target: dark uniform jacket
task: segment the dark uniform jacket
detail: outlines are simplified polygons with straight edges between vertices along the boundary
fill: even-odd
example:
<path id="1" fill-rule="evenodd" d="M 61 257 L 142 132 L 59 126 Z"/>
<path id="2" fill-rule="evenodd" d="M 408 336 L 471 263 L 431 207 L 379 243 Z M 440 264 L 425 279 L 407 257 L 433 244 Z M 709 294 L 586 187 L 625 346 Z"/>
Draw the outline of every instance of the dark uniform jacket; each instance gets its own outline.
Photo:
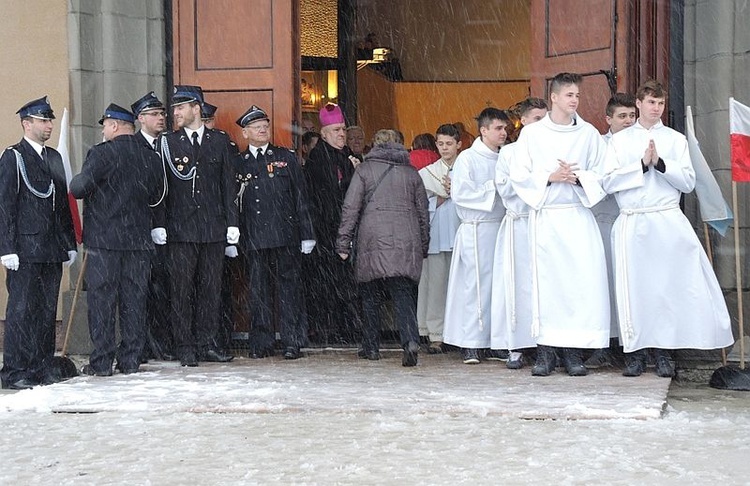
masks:
<path id="1" fill-rule="evenodd" d="M 269 144 L 266 151 L 259 160 L 255 158 L 249 148 L 235 156 L 235 168 L 238 182 L 244 185 L 240 200 L 240 245 L 245 249 L 253 250 L 289 246 L 298 246 L 302 240 L 315 240 L 314 233 L 310 215 L 304 178 L 296 157 L 289 150 Z"/>
<path id="2" fill-rule="evenodd" d="M 0 158 L 0 255 L 17 254 L 21 262 L 42 263 L 62 262 L 68 260 L 68 251 L 76 249 L 74 230 L 67 195 L 67 188 L 64 169 L 61 156 L 56 150 L 46 146 L 46 161 L 41 158 L 26 140 L 22 139 L 19 143 L 5 150 Z M 54 196 L 44 199 L 38 197 L 31 193 L 17 167 L 16 158 L 13 147 L 22 155 L 29 183 L 37 192 L 46 193 L 52 180 L 55 188 Z"/>
<path id="3" fill-rule="evenodd" d="M 83 239 L 86 246 L 114 250 L 148 250 L 154 247 L 150 234 L 151 228 L 157 225 L 149 205 L 158 203 L 162 193 L 162 171 L 159 157 L 153 150 L 149 150 L 135 135 L 121 135 L 112 140 L 100 143 L 90 149 L 80 173 L 72 179 L 70 189 L 75 197 L 84 199 L 83 220 Z"/>
<path id="4" fill-rule="evenodd" d="M 317 237 L 317 248 L 333 251 L 341 218 L 341 210 L 346 192 L 355 169 L 348 158 L 349 153 L 348 146 L 341 150 L 336 149 L 321 139 L 310 153 L 304 169 L 311 205 L 311 211 L 315 233 Z"/>
<path id="5" fill-rule="evenodd" d="M 208 243 L 225 241 L 227 226 L 238 226 L 238 214 L 235 198 L 237 193 L 234 172 L 232 168 L 232 144 L 226 133 L 205 127 L 197 160 L 193 155 L 193 147 L 184 129 L 162 135 L 159 142 L 163 155 L 166 151 L 164 146 L 166 142 L 170 159 L 165 161 L 167 168 L 168 188 L 166 200 L 166 227 L 169 242 L 181 242 Z M 194 166 L 196 170 L 194 179 L 181 180 L 172 173 L 172 168 L 186 176 Z"/>

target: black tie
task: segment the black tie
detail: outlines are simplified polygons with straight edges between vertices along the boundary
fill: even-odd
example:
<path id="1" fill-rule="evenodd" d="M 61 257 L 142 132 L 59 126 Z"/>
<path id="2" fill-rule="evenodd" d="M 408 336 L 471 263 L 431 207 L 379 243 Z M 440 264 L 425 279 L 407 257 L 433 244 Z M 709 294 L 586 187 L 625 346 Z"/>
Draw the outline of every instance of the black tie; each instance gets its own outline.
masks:
<path id="1" fill-rule="evenodd" d="M 259 159 L 263 156 L 263 152 L 261 148 L 258 148 L 256 154 L 256 159 L 261 160 Z"/>
<path id="2" fill-rule="evenodd" d="M 152 143 L 153 149 L 155 151 L 157 151 L 157 141 L 155 138 Z"/>
<path id="3" fill-rule="evenodd" d="M 200 145 L 198 141 L 198 134 L 197 132 L 193 132 L 191 136 L 192 137 L 193 153 L 194 159 L 197 160 L 199 155 L 199 149 Z"/>

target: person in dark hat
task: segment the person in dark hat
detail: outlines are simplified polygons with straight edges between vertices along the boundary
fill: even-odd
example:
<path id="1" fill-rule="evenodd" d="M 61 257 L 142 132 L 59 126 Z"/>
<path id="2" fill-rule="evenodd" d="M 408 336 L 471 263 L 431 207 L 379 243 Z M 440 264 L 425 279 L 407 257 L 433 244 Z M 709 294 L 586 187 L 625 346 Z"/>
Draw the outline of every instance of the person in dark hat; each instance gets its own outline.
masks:
<path id="1" fill-rule="evenodd" d="M 45 145 L 52 133 L 55 116 L 46 96 L 26 103 L 18 112 L 24 135 L 20 142 L 7 148 L 0 158 L 0 259 L 6 270 L 6 284 L 8 292 L 4 338 L 3 366 L 0 375 L 3 389 L 25 389 L 55 381 L 52 370 L 55 347 L 55 318 L 63 261 L 72 264 L 76 257 L 76 244 L 67 192 L 65 172 L 61 156 L 57 151 Z"/>
<path id="2" fill-rule="evenodd" d="M 217 108 L 216 106 L 208 103 L 204 102 L 201 108 L 201 118 L 205 126 L 212 129 L 215 128 L 215 115 Z"/>
<path id="3" fill-rule="evenodd" d="M 303 175 L 296 157 L 288 149 L 270 144 L 270 119 L 264 110 L 254 105 L 236 121 L 249 145 L 247 149 L 235 157 L 235 170 L 241 185 L 239 190 L 240 230 L 243 235 L 240 246 L 247 260 L 247 273 L 250 278 L 250 314 L 252 321 L 250 337 L 250 357 L 261 358 L 272 354 L 275 338 L 272 322 L 273 301 L 278 301 L 281 339 L 285 347 L 284 359 L 296 359 L 300 357 L 300 348 L 307 343 L 307 323 L 300 277 L 301 253 L 309 254 L 316 245 Z M 273 287 L 274 280 L 279 285 L 275 293 Z"/>
<path id="4" fill-rule="evenodd" d="M 155 231 L 157 236 L 155 248 L 152 253 L 151 270 L 147 300 L 147 310 L 146 325 L 147 335 L 142 362 L 147 362 L 149 357 L 157 359 L 168 360 L 174 359 L 171 328 L 169 324 L 169 279 L 167 265 L 166 230 L 162 228 Z M 131 108 L 140 128 L 135 134 L 136 139 L 146 147 L 154 151 L 158 151 L 158 137 L 165 130 L 166 120 L 166 112 L 162 101 L 151 91 L 133 103 Z M 165 176 L 165 168 L 159 159 L 159 169 Z M 167 186 L 163 184 L 163 192 Z"/>
<path id="5" fill-rule="evenodd" d="M 167 168 L 168 189 L 166 199 L 166 229 L 168 238 L 171 310 L 171 321 L 177 356 L 183 366 L 197 366 L 199 361 L 229 362 L 233 358 L 217 347 L 215 341 L 220 319 L 220 300 L 223 259 L 226 244 L 238 244 L 240 236 L 235 198 L 237 194 L 229 138 L 225 133 L 204 127 L 201 118 L 201 106 L 204 102 L 202 90 L 197 86 L 177 85 L 174 89 L 172 101 L 173 114 L 178 130 L 160 136 L 160 149 Z"/>
<path id="6" fill-rule="evenodd" d="M 70 189 L 75 197 L 84 201 L 84 226 L 83 241 L 87 248 L 86 278 L 88 295 L 88 320 L 93 349 L 87 365 L 82 370 L 85 375 L 111 376 L 114 359 L 117 354 L 117 369 L 124 374 L 138 372 L 146 331 L 145 315 L 151 256 L 155 241 L 160 240 L 152 228 L 163 226 L 158 213 L 163 191 L 163 176 L 158 155 L 135 136 L 134 116 L 130 111 L 115 104 L 109 104 L 100 120 L 104 142 L 97 144 L 89 150 L 80 173 L 71 180 Z M 116 309 L 118 313 L 121 341 L 118 347 L 115 338 Z"/>

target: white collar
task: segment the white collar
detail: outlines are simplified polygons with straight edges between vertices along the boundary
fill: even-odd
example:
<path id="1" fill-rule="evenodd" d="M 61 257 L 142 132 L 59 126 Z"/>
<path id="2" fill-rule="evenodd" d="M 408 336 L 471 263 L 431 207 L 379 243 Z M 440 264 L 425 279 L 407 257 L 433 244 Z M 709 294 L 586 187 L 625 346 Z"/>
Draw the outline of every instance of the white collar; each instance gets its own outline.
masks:
<path id="1" fill-rule="evenodd" d="M 44 145 L 42 145 L 32 140 L 25 136 L 24 135 L 24 139 L 31 145 L 39 156 L 43 158 L 42 152 L 44 148 Z"/>
<path id="2" fill-rule="evenodd" d="M 187 136 L 191 143 L 192 143 L 192 133 L 194 132 L 198 133 L 198 137 L 199 143 L 202 143 L 203 137 L 205 130 L 205 125 L 202 124 L 198 129 L 194 130 L 187 127 L 184 128 L 185 131 Z"/>
<path id="3" fill-rule="evenodd" d="M 266 153 L 268 148 L 269 143 L 267 143 L 260 147 L 257 147 L 250 145 L 249 146 L 250 149 L 253 155 L 253 156 L 257 158 L 258 150 L 262 150 L 263 153 Z"/>

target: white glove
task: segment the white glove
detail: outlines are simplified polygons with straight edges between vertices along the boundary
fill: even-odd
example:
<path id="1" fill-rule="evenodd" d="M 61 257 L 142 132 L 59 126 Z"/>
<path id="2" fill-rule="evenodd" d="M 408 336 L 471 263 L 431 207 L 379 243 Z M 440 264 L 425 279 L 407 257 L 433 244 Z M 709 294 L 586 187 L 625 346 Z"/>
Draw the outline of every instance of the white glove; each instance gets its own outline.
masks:
<path id="1" fill-rule="evenodd" d="M 77 257 L 77 251 L 75 250 L 69 250 L 68 253 L 68 260 L 64 262 L 65 267 L 70 267 L 75 261 Z"/>
<path id="2" fill-rule="evenodd" d="M 227 243 L 231 245 L 237 244 L 239 241 L 240 236 L 240 232 L 238 227 L 228 227 L 227 229 L 227 233 L 226 240 L 227 238 Z"/>
<path id="3" fill-rule="evenodd" d="M 158 227 L 151 230 L 151 237 L 153 242 L 157 245 L 163 245 L 167 243 L 167 236 L 166 229 L 162 227 Z"/>
<path id="4" fill-rule="evenodd" d="M 236 258 L 238 255 L 238 251 L 236 246 L 232 245 L 230 246 L 226 246 L 225 249 L 225 256 L 229 257 L 230 258 Z"/>
<path id="5" fill-rule="evenodd" d="M 301 243 L 301 252 L 304 254 L 310 254 L 315 246 L 317 241 L 313 240 L 303 240 Z"/>
<path id="6" fill-rule="evenodd" d="M 0 261 L 5 268 L 13 271 L 17 271 L 19 267 L 19 258 L 17 254 L 7 254 L 0 257 Z"/>

